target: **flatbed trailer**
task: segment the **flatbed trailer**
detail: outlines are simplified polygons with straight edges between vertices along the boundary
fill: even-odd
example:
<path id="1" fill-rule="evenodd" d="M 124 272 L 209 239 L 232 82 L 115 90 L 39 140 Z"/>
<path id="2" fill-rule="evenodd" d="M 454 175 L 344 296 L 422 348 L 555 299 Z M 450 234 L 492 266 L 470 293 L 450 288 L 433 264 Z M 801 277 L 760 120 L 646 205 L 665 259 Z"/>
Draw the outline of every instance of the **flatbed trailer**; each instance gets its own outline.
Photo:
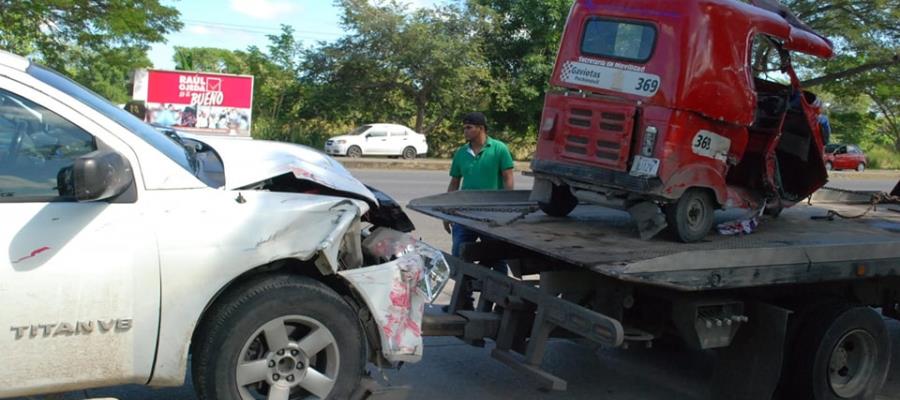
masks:
<path id="1" fill-rule="evenodd" d="M 668 338 L 678 338 L 697 350 L 716 349 L 718 362 L 711 387 L 712 399 L 872 399 L 885 380 L 890 359 L 890 341 L 882 317 L 900 318 L 900 206 L 876 202 L 893 199 L 883 194 L 822 189 L 805 204 L 786 209 L 777 217 L 762 217 L 754 233 L 741 236 L 725 236 L 712 233 L 703 241 L 684 245 L 664 236 L 642 241 L 628 213 L 583 203 L 565 219 L 546 216 L 529 200 L 529 191 L 454 192 L 413 200 L 407 207 L 480 233 L 483 241 L 464 247 L 460 258 L 451 258 L 455 287 L 447 314 L 425 316 L 424 335 L 455 336 L 474 344 L 483 344 L 486 338 L 495 342 L 493 357 L 531 376 L 546 389 L 566 390 L 566 381 L 539 368 L 550 337 L 583 338 L 608 347 L 648 346 Z M 505 259 L 513 275 L 508 277 L 475 264 Z M 717 223 L 750 218 L 744 211 L 717 212 Z M 471 292 L 479 295 L 475 306 L 465 307 Z"/>

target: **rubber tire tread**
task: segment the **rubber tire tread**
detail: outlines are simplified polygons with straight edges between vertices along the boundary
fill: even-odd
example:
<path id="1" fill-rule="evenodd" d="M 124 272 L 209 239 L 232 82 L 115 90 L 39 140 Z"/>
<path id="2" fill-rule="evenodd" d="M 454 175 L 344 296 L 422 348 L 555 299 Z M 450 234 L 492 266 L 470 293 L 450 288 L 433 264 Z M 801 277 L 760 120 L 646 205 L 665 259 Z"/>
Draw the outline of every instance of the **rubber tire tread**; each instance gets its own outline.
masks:
<path id="1" fill-rule="evenodd" d="M 547 215 L 555 217 L 564 217 L 571 213 L 575 209 L 578 204 L 578 200 L 571 192 L 568 186 L 564 185 L 553 185 L 551 192 L 551 197 L 550 202 L 539 202 L 538 204 L 541 210 Z"/>
<path id="2" fill-rule="evenodd" d="M 417 150 L 413 147 L 412 146 L 408 146 L 402 150 L 401 155 L 400 157 L 404 159 L 411 160 L 416 158 L 418 154 L 417 155 Z M 408 150 L 409 150 L 412 149 L 412 157 L 407 157 L 406 155 Z"/>
<path id="3" fill-rule="evenodd" d="M 329 399 L 346 399 L 359 384 L 366 362 L 364 336 L 353 309 L 333 290 L 320 282 L 305 276 L 282 274 L 267 274 L 246 281 L 231 289 L 211 307 L 194 336 L 191 365 L 194 388 L 199 400 L 241 400 L 234 379 L 234 367 L 228 360 L 235 357 L 251 334 L 263 324 L 273 319 L 269 314 L 287 315 L 293 314 L 311 317 L 329 328 L 339 346 L 341 369 L 338 373 L 337 381 Z M 231 387 L 223 391 L 222 382 Z M 272 308 L 286 310 L 273 312 Z"/>
<path id="4" fill-rule="evenodd" d="M 667 224 L 672 234 L 676 240 L 686 243 L 692 243 L 701 240 L 707 236 L 715 223 L 715 209 L 714 198 L 706 189 L 692 188 L 683 193 L 677 202 L 673 204 L 667 204 L 663 208 Z M 686 227 L 678 221 L 677 216 L 679 212 L 687 212 L 679 210 L 687 205 L 693 196 L 703 196 L 705 204 L 708 206 L 708 221 L 705 228 L 702 233 L 698 232 L 688 232 Z"/>
<path id="5" fill-rule="evenodd" d="M 356 145 L 351 145 L 348 149 L 345 155 L 350 158 L 359 158 L 363 156 L 364 155 L 360 147 Z M 355 148 L 359 151 L 359 155 L 355 156 L 351 155 L 351 150 Z"/>
<path id="6" fill-rule="evenodd" d="M 778 398 L 783 399 L 846 400 L 836 396 L 828 385 L 823 369 L 819 373 L 815 370 L 827 368 L 828 357 L 834 345 L 845 334 L 852 330 L 862 328 L 869 332 L 875 339 L 879 352 L 873 379 L 869 383 L 869 387 L 864 393 L 852 400 L 871 400 L 876 398 L 877 392 L 885 382 L 889 368 L 891 355 L 889 333 L 880 315 L 869 307 L 852 306 L 845 303 L 824 303 L 806 310 L 800 315 L 796 329 L 791 330 L 791 343 L 786 352 L 784 376 Z M 827 349 L 821 349 L 822 341 L 829 341 Z"/>

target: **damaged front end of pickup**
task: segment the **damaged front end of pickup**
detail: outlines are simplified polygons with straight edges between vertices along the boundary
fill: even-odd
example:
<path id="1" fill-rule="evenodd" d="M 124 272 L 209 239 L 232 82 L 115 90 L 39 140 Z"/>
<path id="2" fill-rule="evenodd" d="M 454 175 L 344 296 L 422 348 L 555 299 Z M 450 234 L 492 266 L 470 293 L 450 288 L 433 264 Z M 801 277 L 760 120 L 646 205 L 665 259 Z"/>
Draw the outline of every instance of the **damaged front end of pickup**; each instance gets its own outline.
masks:
<path id="1" fill-rule="evenodd" d="M 334 223 L 334 230 L 319 245 L 316 266 L 324 275 L 336 274 L 345 280 L 368 311 L 361 310 L 359 318 L 371 338 L 370 345 L 374 362 L 380 366 L 419 361 L 423 354 L 422 323 L 425 304 L 434 301 L 450 278 L 450 267 L 440 250 L 395 229 L 366 224 L 361 221 L 358 208 L 348 201 L 342 209 Z"/>
<path id="2" fill-rule="evenodd" d="M 381 366 L 404 362 L 417 362 L 422 356 L 421 326 L 425 303 L 433 301 L 449 279 L 450 271 L 442 252 L 408 235 L 415 227 L 398 203 L 386 194 L 362 183 L 337 161 L 317 151 L 298 145 L 261 141 L 240 141 L 217 138 L 190 136 L 189 139 L 208 145 L 221 160 L 221 164 L 209 163 L 223 178 L 223 189 L 305 195 L 331 199 L 321 206 L 328 208 L 313 211 L 317 216 L 289 223 L 304 243 L 283 243 L 287 246 L 305 247 L 309 252 L 296 257 L 312 261 L 323 276 L 341 278 L 355 295 L 360 321 L 369 338 L 370 360 Z M 285 220 L 272 214 L 274 209 L 270 214 L 275 226 L 285 224 Z M 240 165 L 255 165 L 253 169 L 241 168 Z M 276 232 L 284 228 L 273 227 Z"/>

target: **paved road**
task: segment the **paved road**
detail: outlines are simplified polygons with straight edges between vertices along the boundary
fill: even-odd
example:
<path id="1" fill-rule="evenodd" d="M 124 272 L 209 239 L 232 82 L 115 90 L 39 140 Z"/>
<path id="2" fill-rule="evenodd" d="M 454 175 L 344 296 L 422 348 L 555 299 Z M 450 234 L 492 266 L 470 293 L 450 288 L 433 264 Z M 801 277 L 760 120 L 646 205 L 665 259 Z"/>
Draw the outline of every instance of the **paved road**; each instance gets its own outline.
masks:
<path id="1" fill-rule="evenodd" d="M 546 369 L 569 381 L 569 391 L 562 393 L 546 393 L 538 391 L 532 382 L 489 357 L 489 350 L 467 346 L 452 338 L 427 338 L 424 361 L 386 374 L 392 384 L 413 386 L 411 399 L 449 400 L 454 399 L 564 399 L 583 400 L 600 398 L 613 400 L 695 400 L 708 399 L 707 387 L 714 360 L 710 354 L 673 349 L 633 350 L 596 350 L 563 340 L 551 344 L 544 365 Z M 449 179 L 444 171 L 407 171 L 355 170 L 354 174 L 363 181 L 388 193 L 403 205 L 413 198 L 445 191 Z M 112 396 L 125 400 L 195 400 L 190 385 L 177 388 L 156 390 L 135 386 L 129 386 L 67 394 L 65 399 Z M 450 240 L 438 221 L 412 211 L 410 215 L 418 229 L 417 234 L 430 243 L 449 250 Z M 846 179 L 836 174 L 829 185 L 847 189 L 864 190 L 890 190 L 897 179 Z M 900 365 L 894 367 L 880 400 L 900 400 Z M 894 364 L 900 364 L 900 322 L 889 321 L 894 347 Z M 519 188 L 531 188 L 531 179 L 520 175 L 515 182 Z"/>

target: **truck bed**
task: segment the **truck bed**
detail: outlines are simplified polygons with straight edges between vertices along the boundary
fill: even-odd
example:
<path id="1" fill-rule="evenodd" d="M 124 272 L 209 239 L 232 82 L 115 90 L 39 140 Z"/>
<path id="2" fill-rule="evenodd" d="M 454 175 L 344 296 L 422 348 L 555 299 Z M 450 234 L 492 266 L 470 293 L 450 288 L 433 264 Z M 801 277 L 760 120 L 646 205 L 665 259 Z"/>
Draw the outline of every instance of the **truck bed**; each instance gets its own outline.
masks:
<path id="1" fill-rule="evenodd" d="M 582 203 L 566 218 L 549 217 L 528 200 L 530 191 L 460 191 L 411 200 L 409 208 L 445 221 L 456 223 L 495 239 L 539 254 L 566 265 L 585 268 L 616 279 L 686 291 L 697 291 L 859 279 L 900 275 L 900 205 L 883 204 L 860 218 L 824 220 L 811 218 L 826 216 L 831 209 L 847 216 L 858 216 L 871 208 L 867 196 L 825 190 L 813 197 L 813 206 L 804 203 L 785 210 L 778 218 L 762 217 L 754 233 L 742 236 L 724 236 L 712 231 L 703 242 L 687 244 L 676 242 L 664 232 L 651 240 L 641 240 L 630 216 L 625 212 Z M 746 210 L 717 211 L 717 224 L 746 217 Z"/>

